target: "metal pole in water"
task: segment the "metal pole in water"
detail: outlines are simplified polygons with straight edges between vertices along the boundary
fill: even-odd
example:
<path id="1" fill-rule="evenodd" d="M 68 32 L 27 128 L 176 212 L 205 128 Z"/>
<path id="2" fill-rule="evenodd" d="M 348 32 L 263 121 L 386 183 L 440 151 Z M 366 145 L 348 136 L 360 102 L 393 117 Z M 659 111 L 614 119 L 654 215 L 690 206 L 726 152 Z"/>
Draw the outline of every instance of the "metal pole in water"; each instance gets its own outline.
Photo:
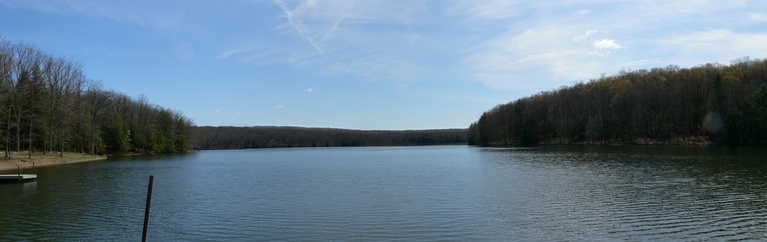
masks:
<path id="1" fill-rule="evenodd" d="M 148 190 L 146 206 L 145 213 L 143 228 L 142 238 L 142 242 L 146 242 L 146 237 L 147 233 L 148 223 L 150 208 L 152 191 L 153 183 L 153 176 L 150 175 L 149 180 Z"/>

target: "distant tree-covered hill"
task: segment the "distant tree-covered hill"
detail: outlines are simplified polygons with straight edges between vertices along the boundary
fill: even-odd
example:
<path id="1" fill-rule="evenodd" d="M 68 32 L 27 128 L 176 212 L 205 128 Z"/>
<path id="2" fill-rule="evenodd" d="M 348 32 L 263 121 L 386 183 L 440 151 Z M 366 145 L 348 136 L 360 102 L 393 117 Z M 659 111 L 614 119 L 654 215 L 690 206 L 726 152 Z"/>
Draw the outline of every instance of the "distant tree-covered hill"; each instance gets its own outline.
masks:
<path id="1" fill-rule="evenodd" d="M 730 65 L 708 64 L 690 68 L 669 67 L 634 71 L 624 71 L 612 76 L 603 76 L 588 82 L 541 93 L 498 106 L 486 112 L 469 128 L 469 143 L 488 146 L 551 144 L 708 144 L 713 143 L 737 145 L 767 145 L 767 60 L 742 58 L 734 61 Z"/>
<path id="2" fill-rule="evenodd" d="M 412 145 L 461 144 L 467 144 L 467 129 L 421 130 L 393 131 L 370 131 L 323 128 L 277 127 L 216 127 L 206 126 L 204 127 L 193 127 L 190 132 L 190 143 L 193 148 L 206 150 L 213 149 L 275 148 L 280 147 L 318 147 L 341 146 L 379 146 Z"/>

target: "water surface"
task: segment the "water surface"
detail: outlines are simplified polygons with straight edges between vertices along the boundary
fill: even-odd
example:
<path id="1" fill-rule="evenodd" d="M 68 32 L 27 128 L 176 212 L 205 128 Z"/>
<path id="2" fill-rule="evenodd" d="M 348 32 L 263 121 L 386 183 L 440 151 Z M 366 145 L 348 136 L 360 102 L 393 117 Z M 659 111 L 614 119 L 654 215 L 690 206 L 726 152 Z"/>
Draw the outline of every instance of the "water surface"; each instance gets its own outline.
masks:
<path id="1" fill-rule="evenodd" d="M 483 148 L 463 146 L 428 146 L 420 147 L 309 148 L 203 151 L 182 155 L 120 158 L 97 162 L 38 168 L 39 181 L 23 184 L 0 184 L 0 240 L 97 240 L 140 240 L 148 176 L 155 175 L 149 238 L 156 241 L 239 240 L 460 240 L 465 241 L 516 240 L 763 240 L 767 237 L 767 153 L 758 148 L 626 146 L 580 146 L 520 148 Z"/>

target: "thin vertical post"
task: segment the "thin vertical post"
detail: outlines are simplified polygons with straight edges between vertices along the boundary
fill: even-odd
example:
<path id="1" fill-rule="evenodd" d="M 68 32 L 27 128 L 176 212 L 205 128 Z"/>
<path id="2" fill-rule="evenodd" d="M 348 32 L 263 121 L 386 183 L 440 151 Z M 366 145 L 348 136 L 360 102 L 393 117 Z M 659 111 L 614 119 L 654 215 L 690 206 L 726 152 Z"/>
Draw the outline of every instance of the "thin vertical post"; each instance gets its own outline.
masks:
<path id="1" fill-rule="evenodd" d="M 35 162 L 32 162 L 33 166 L 32 167 L 32 173 L 35 174 L 36 174 L 35 169 Z"/>
<path id="2" fill-rule="evenodd" d="M 145 213 L 143 228 L 142 238 L 142 242 L 146 242 L 146 238 L 148 225 L 148 221 L 149 217 L 151 200 L 153 183 L 153 176 L 150 175 L 149 180 L 148 190 L 146 206 Z"/>

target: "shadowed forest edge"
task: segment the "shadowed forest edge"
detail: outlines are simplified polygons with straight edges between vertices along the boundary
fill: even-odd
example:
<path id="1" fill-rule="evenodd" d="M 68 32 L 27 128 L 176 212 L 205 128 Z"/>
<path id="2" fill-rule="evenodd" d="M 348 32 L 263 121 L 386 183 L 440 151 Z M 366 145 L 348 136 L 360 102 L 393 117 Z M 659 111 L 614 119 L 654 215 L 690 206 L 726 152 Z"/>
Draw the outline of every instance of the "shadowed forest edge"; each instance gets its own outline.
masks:
<path id="1" fill-rule="evenodd" d="M 484 146 L 502 146 L 548 144 L 715 144 L 738 145 L 767 145 L 767 60 L 751 59 L 747 57 L 732 61 L 731 65 L 707 64 L 685 69 L 672 65 L 663 68 L 654 68 L 649 70 L 623 71 L 615 75 L 607 76 L 551 91 L 546 91 L 505 104 L 499 105 L 483 114 L 479 120 L 469 127 L 469 143 Z"/>

